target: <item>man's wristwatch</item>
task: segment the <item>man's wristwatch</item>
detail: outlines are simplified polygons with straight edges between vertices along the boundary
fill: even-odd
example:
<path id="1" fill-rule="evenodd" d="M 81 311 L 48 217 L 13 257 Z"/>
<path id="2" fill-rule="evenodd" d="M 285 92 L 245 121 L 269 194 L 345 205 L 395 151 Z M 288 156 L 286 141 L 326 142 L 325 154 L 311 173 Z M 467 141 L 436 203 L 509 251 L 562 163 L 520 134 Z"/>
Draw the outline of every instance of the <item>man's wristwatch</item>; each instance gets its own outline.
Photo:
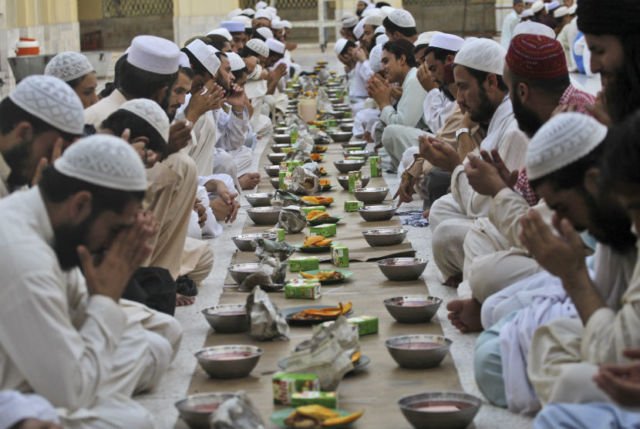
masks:
<path id="1" fill-rule="evenodd" d="M 469 134 L 470 132 L 468 128 L 461 128 L 457 130 L 455 134 L 456 140 L 456 141 L 459 140 L 460 136 L 460 135 L 464 133 Z"/>

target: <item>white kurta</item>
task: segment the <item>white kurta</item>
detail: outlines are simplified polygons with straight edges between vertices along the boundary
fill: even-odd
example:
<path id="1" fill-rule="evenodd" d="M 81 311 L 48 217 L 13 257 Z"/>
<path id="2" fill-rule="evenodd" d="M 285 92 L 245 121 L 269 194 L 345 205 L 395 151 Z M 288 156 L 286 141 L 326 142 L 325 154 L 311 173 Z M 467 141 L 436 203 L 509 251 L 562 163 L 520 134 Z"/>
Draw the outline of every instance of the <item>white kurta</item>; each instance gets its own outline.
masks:
<path id="1" fill-rule="evenodd" d="M 221 109 L 216 112 L 218 130 L 218 138 L 216 148 L 223 150 L 231 155 L 233 161 L 236 165 L 236 170 L 238 177 L 250 172 L 253 156 L 253 151 L 245 145 L 246 138 L 249 128 L 249 122 L 248 113 L 244 112 L 241 118 L 232 113 L 228 113 Z"/>
<path id="2" fill-rule="evenodd" d="M 407 74 L 402 85 L 402 95 L 395 108 L 389 105 L 383 108 L 380 115 L 380 121 L 385 125 L 390 125 L 395 124 L 416 127 L 420 121 L 423 114 L 422 106 L 427 93 L 417 79 L 417 68 L 412 68 Z"/>
<path id="3" fill-rule="evenodd" d="M 104 296 L 97 295 L 89 296 L 79 269 L 62 272 L 52 246 L 54 234 L 38 187 L 10 196 L 0 201 L 0 212 L 5 221 L 0 226 L 0 247 L 4 250 L 0 263 L 0 272 L 6 280 L 0 292 L 0 388 L 37 392 L 58 408 L 65 427 L 114 427 L 114 422 L 130 420 L 144 427 L 153 427 L 153 422 L 146 411 L 128 398 L 137 391 L 153 388 L 168 366 L 174 352 L 171 342 L 141 327 L 142 313 L 134 310 L 140 305 L 123 306 Z"/>
<path id="4" fill-rule="evenodd" d="M 216 118 L 213 111 L 206 111 L 196 122 L 193 127 L 192 138 L 192 144 L 189 148 L 189 155 L 195 160 L 198 176 L 204 176 L 212 174 L 213 170 L 215 147 L 218 137 Z"/>
<path id="5" fill-rule="evenodd" d="M 459 106 L 455 100 L 451 100 L 438 88 L 437 88 L 427 92 L 423 105 L 423 121 L 429 128 L 433 134 L 438 133 L 442 128 L 447 120 Z"/>
<path id="6" fill-rule="evenodd" d="M 511 10 L 508 15 L 505 16 L 502 27 L 501 36 L 501 44 L 504 48 L 508 50 L 514 32 L 515 26 L 519 23 L 520 19 L 518 15 L 515 10 Z"/>
<path id="7" fill-rule="evenodd" d="M 23 420 L 28 419 L 38 419 L 44 421 L 58 423 L 59 421 L 56 411 L 50 403 L 45 399 L 38 395 L 30 394 L 22 394 L 16 391 L 6 390 L 8 391 L 0 391 L 0 429 L 10 429 Z"/>
<path id="8" fill-rule="evenodd" d="M 84 110 L 85 122 L 87 124 L 93 125 L 97 129 L 99 129 L 103 121 L 109 117 L 114 112 L 119 109 L 121 105 L 125 103 L 127 100 L 121 92 L 116 89 L 109 96 L 102 99 L 93 105 Z"/>

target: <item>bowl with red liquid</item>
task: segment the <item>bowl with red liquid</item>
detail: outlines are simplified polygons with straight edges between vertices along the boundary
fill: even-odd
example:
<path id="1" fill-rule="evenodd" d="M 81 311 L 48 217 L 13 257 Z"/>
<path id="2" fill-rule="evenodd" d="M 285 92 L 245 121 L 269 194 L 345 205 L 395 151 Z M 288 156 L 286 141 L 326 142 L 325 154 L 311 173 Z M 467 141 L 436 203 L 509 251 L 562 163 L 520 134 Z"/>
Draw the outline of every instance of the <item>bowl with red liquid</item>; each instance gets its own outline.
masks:
<path id="1" fill-rule="evenodd" d="M 470 425 L 480 408 L 482 401 L 478 398 L 472 395 L 460 392 L 431 392 L 407 396 L 400 399 L 398 403 L 402 412 L 405 417 L 415 429 L 426 429 L 430 428 L 447 429 L 463 429 Z"/>
<path id="2" fill-rule="evenodd" d="M 412 324 L 429 322 L 435 314 L 442 302 L 440 298 L 424 295 L 406 295 L 386 299 L 384 303 L 387 310 L 394 319 L 398 322 Z"/>
<path id="3" fill-rule="evenodd" d="M 211 416 L 219 407 L 226 400 L 234 398 L 236 395 L 232 393 L 204 393 L 200 394 L 190 395 L 174 404 L 177 409 L 182 420 L 192 429 L 209 429 L 210 426 L 209 421 Z"/>
<path id="4" fill-rule="evenodd" d="M 223 304 L 204 309 L 202 313 L 213 330 L 218 333 L 239 333 L 248 330 L 249 326 L 249 319 L 247 313 L 245 304 Z"/>
<path id="5" fill-rule="evenodd" d="M 195 355 L 202 369 L 212 378 L 227 379 L 236 378 L 240 378 L 248 376 L 257 364 L 264 351 L 258 347 L 249 345 L 224 345 L 204 348 L 195 353 Z"/>
<path id="6" fill-rule="evenodd" d="M 440 335 L 420 334 L 415 335 L 406 335 L 393 337 L 386 340 L 385 345 L 393 359 L 397 362 L 400 367 L 411 369 L 425 369 L 435 367 L 439 365 L 448 353 L 452 341 Z"/>

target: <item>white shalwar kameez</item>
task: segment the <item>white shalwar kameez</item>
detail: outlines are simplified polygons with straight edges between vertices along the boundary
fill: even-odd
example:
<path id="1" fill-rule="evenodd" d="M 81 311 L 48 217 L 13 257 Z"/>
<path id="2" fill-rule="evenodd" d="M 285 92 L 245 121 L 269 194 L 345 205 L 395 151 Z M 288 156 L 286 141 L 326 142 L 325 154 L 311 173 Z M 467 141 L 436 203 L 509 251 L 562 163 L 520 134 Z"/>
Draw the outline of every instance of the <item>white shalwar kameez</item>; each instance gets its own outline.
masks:
<path id="1" fill-rule="evenodd" d="M 180 340 L 181 330 L 175 320 L 169 316 L 161 317 L 151 310 L 146 318 L 137 310 L 141 305 L 134 303 L 118 303 L 107 297 L 98 295 L 89 296 L 79 269 L 63 272 L 53 249 L 54 233 L 39 188 L 35 188 L 15 194 L 0 201 L 0 212 L 5 221 L 0 226 L 0 245 L 3 249 L 3 257 L 0 261 L 0 271 L 7 280 L 0 293 L 0 388 L 39 393 L 58 408 L 59 416 L 65 428 L 154 428 L 153 418 L 144 408 L 131 399 L 131 394 L 153 388 L 168 367 Z M 166 337 L 153 333 L 152 329 L 164 333 Z"/>

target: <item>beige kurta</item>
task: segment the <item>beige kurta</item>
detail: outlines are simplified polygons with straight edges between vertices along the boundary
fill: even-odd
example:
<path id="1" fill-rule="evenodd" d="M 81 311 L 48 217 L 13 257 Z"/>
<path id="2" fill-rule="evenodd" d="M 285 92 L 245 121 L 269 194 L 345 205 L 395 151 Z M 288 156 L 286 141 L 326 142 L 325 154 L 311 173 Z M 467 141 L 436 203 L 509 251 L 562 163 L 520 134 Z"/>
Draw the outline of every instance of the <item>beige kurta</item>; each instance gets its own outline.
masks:
<path id="1" fill-rule="evenodd" d="M 127 303 L 120 305 L 111 299 L 100 295 L 89 296 L 80 270 L 62 271 L 52 246 L 54 233 L 38 187 L 14 194 L 0 201 L 0 213 L 5 221 L 0 224 L 0 246 L 3 256 L 0 260 L 0 272 L 5 280 L 0 292 L 0 388 L 35 392 L 47 398 L 59 411 L 64 427 L 83 428 L 116 428 L 118 423 L 129 421 L 143 428 L 153 428 L 153 420 L 146 410 L 130 399 L 134 392 L 153 388 L 166 370 L 175 351 L 170 341 L 144 328 L 139 321 L 128 317 Z M 176 348 L 181 334 L 179 327 L 173 318 L 164 316 L 174 322 L 177 336 L 173 338 Z M 160 326 L 159 318 L 150 324 Z"/>
<path id="2" fill-rule="evenodd" d="M 85 122 L 87 124 L 93 125 L 97 129 L 99 129 L 103 121 L 107 118 L 114 112 L 119 109 L 119 107 L 127 101 L 123 94 L 118 90 L 116 88 L 109 96 L 102 99 L 93 105 L 84 110 Z"/>

